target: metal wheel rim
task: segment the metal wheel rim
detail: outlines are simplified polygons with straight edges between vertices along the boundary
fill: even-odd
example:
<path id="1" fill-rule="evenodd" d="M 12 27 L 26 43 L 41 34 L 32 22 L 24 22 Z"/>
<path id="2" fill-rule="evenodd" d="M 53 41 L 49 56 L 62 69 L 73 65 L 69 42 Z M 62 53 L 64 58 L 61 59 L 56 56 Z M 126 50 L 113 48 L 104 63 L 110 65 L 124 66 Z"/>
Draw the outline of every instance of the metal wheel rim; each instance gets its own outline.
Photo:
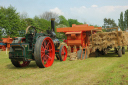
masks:
<path id="1" fill-rule="evenodd" d="M 61 57 L 63 61 L 65 61 L 67 57 L 67 51 L 66 46 L 63 46 L 61 52 Z"/>
<path id="2" fill-rule="evenodd" d="M 30 62 L 31 61 L 19 61 L 20 66 L 23 67 L 28 66 Z"/>
<path id="3" fill-rule="evenodd" d="M 54 47 L 54 43 L 52 42 L 51 38 L 48 37 L 44 39 L 41 45 L 41 56 L 42 64 L 46 67 L 48 67 L 52 65 L 54 60 L 55 51 Z"/>

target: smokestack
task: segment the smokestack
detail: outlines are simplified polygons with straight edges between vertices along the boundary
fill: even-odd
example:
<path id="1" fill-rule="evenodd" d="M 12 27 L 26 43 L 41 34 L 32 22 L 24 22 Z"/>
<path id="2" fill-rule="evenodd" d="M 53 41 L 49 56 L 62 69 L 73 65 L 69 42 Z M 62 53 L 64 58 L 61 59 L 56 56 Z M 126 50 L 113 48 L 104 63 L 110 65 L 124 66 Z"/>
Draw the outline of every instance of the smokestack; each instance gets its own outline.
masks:
<path id="1" fill-rule="evenodd" d="M 55 18 L 51 18 L 51 30 L 55 32 Z"/>

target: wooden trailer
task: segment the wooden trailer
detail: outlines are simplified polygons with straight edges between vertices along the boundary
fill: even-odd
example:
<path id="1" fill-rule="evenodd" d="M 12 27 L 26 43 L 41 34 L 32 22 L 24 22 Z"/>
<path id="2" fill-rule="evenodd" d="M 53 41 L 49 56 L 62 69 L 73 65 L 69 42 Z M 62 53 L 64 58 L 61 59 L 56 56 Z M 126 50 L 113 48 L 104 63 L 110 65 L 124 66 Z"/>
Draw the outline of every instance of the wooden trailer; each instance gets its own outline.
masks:
<path id="1" fill-rule="evenodd" d="M 91 51 L 95 52 L 97 57 L 100 55 L 98 54 L 103 54 L 103 55 L 108 53 L 108 51 L 112 48 L 114 48 L 114 52 L 118 54 L 119 58 L 120 56 L 121 58 L 122 54 L 125 54 L 125 46 L 127 46 L 128 44 L 128 32 L 120 30 L 119 32 L 119 29 L 121 28 L 118 27 L 114 28 L 108 28 L 105 30 L 110 30 L 110 29 L 114 31 L 108 32 L 103 32 L 102 29 L 100 33 L 97 33 L 93 34 L 93 31 L 95 31 L 99 29 L 94 29 L 90 32 L 92 33 L 90 37 L 91 44 L 92 46 L 90 47 L 94 50 Z"/>

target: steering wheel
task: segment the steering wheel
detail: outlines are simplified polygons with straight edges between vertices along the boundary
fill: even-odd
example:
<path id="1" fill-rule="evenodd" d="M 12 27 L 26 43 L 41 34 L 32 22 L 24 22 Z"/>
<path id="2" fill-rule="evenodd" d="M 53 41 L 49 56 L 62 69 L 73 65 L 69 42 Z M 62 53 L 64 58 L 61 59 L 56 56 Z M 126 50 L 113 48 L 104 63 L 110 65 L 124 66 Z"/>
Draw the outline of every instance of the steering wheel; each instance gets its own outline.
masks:
<path id="1" fill-rule="evenodd" d="M 37 31 L 36 28 L 32 26 L 28 26 L 26 29 L 26 34 L 34 34 L 34 36 Z"/>

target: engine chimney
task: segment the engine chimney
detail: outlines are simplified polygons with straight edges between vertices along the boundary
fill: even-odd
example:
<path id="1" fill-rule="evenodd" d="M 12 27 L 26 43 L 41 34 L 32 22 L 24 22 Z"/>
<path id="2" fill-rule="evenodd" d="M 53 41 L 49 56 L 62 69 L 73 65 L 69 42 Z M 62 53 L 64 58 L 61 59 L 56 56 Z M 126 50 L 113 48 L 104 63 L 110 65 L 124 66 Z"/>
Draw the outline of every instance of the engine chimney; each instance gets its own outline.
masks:
<path id="1" fill-rule="evenodd" d="M 51 18 L 51 30 L 55 32 L 55 18 Z"/>

